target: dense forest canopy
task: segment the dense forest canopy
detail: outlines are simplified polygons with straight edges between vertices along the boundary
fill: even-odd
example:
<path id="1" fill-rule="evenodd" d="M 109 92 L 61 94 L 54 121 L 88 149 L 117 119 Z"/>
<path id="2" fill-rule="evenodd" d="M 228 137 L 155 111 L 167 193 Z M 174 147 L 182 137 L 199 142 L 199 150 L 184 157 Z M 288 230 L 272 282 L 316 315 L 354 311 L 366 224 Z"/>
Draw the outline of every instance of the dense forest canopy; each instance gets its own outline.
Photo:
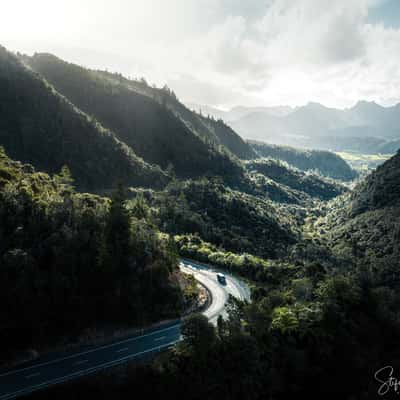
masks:
<path id="1" fill-rule="evenodd" d="M 79 66 L 67 63 L 50 55 L 38 54 L 31 58 L 25 58 L 29 65 L 41 74 L 56 87 L 56 89 L 85 112 L 96 117 L 104 126 L 116 132 L 117 136 L 148 162 L 158 164 L 165 170 L 171 164 L 179 177 L 192 177 L 206 174 L 233 175 L 237 169 L 235 163 L 220 144 L 213 128 L 212 133 L 202 120 L 181 105 L 167 89 L 156 90 L 142 85 L 138 91 L 135 83 L 124 78 L 103 72 L 87 70 Z M 230 132 L 244 147 L 248 146 L 234 133 Z"/>
<path id="2" fill-rule="evenodd" d="M 0 312 L 1 362 L 12 356 L 15 351 L 37 346 L 55 344 L 62 339 L 75 337 L 85 329 L 112 323 L 141 325 L 164 318 L 178 316 L 182 306 L 182 295 L 172 276 L 177 267 L 177 256 L 175 246 L 165 237 L 143 216 L 136 215 L 126 208 L 124 192 L 121 188 L 114 193 L 111 200 L 94 195 L 75 193 L 73 183 L 68 167 L 64 167 L 60 173 L 52 176 L 37 171 L 30 165 L 12 161 L 0 147 L 0 282 L 2 297 Z"/>
<path id="3" fill-rule="evenodd" d="M 227 318 L 219 318 L 216 328 L 203 316 L 194 314 L 182 320 L 183 341 L 148 365 L 123 369 L 38 394 L 38 398 L 129 398 L 138 393 L 188 399 L 286 399 L 290 397 L 367 399 L 377 395 L 372 373 L 388 360 L 394 364 L 400 359 L 397 343 L 399 335 L 400 153 L 393 157 L 357 185 L 352 181 L 358 176 L 341 157 L 326 151 L 303 150 L 242 140 L 225 122 L 186 109 L 169 87 L 150 87 L 145 80 L 128 79 L 119 74 L 91 70 L 65 62 L 49 54 L 18 57 L 0 47 L 0 259 L 0 330 L 2 363 L 15 359 L 22 350 L 69 343 L 88 329 L 107 327 L 142 327 L 156 321 L 179 317 L 184 313 L 186 301 L 178 265 L 179 256 L 205 262 L 245 279 L 251 287 L 251 302 L 230 298 L 226 306 Z M 191 282 L 190 297 L 198 296 Z"/>
<path id="4" fill-rule="evenodd" d="M 93 118 L 84 113 L 58 93 L 42 78 L 27 68 L 13 55 L 0 46 L 0 143 L 6 150 L 10 156 L 18 160 L 31 163 L 39 169 L 52 173 L 58 172 L 65 163 L 72 172 L 79 188 L 92 190 L 114 188 L 117 184 L 162 187 L 169 181 L 168 176 L 158 167 L 147 164 L 140 158 L 124 143 L 118 140 L 114 134 L 102 126 Z"/>
<path id="5" fill-rule="evenodd" d="M 327 151 L 317 150 L 304 150 L 287 146 L 281 146 L 268 144 L 263 142 L 248 141 L 261 157 L 268 157 L 284 161 L 297 168 L 304 171 L 317 171 L 324 176 L 345 181 L 350 181 L 356 177 L 356 172 L 352 170 L 350 166 L 339 156 Z"/>
<path id="6" fill-rule="evenodd" d="M 266 159 L 246 162 L 246 166 L 249 171 L 256 171 L 268 177 L 276 182 L 289 187 L 292 189 L 304 192 L 312 197 L 316 197 L 323 200 L 328 200 L 338 196 L 346 191 L 345 187 L 327 179 L 322 178 L 315 174 L 302 172 L 283 163 L 272 159 Z"/>
<path id="7" fill-rule="evenodd" d="M 62 390 L 49 390 L 48 396 L 84 398 L 90 394 L 104 399 L 112 395 L 122 399 L 128 398 L 139 390 L 150 396 L 164 396 L 166 392 L 170 398 L 184 397 L 190 399 L 230 399 L 235 398 L 258 399 L 284 399 L 295 396 L 312 399 L 358 398 L 363 399 L 376 398 L 379 385 L 373 374 L 389 362 L 396 371 L 400 355 L 396 344 L 400 333 L 399 317 L 400 291 L 398 273 L 398 258 L 385 258 L 373 252 L 362 253 L 363 261 L 359 262 L 362 237 L 352 237 L 350 253 L 344 255 L 335 247 L 330 235 L 337 228 L 324 225 L 327 235 L 321 233 L 319 222 L 330 215 L 341 201 L 345 218 L 352 218 L 350 202 L 365 196 L 373 182 L 383 185 L 378 178 L 387 168 L 391 169 L 396 160 L 392 159 L 368 179 L 366 188 L 362 185 L 353 194 L 333 200 L 333 206 L 310 211 L 301 235 L 286 258 L 286 262 L 266 260 L 248 254 L 227 252 L 220 246 L 205 242 L 197 235 L 180 235 L 175 238 L 182 254 L 209 262 L 251 279 L 254 284 L 251 303 L 244 303 L 231 298 L 228 304 L 228 320 L 219 319 L 215 330 L 202 315 L 194 315 L 184 321 L 182 328 L 183 341 L 168 355 L 152 365 L 126 369 L 127 379 L 119 379 L 117 375 L 95 378 L 67 386 Z M 392 196 L 386 211 L 395 210 L 390 178 L 388 184 L 381 187 L 380 196 Z M 369 216 L 376 208 L 359 214 Z M 363 224 L 376 224 L 369 217 Z M 207 213 L 215 203 L 208 201 Z M 339 240 L 348 240 L 346 231 Z"/>

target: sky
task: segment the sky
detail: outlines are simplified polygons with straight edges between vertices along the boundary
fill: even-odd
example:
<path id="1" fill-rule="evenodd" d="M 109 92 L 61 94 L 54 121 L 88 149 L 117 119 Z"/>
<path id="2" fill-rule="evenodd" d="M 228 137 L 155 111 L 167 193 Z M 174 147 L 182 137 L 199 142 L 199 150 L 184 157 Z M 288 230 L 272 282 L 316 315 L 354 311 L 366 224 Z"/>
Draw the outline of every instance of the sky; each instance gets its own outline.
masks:
<path id="1" fill-rule="evenodd" d="M 248 106 L 301 105 L 311 102 L 319 102 L 330 107 L 347 108 L 362 100 L 374 101 L 387 106 L 400 102 L 400 0 L 104 0 L 1 0 L 0 27 L 0 43 L 10 50 L 31 54 L 35 52 L 50 52 L 68 61 L 89 67 L 116 71 L 133 78 L 145 77 L 148 82 L 161 86 L 167 83 L 182 101 L 224 108 L 240 105 Z"/>

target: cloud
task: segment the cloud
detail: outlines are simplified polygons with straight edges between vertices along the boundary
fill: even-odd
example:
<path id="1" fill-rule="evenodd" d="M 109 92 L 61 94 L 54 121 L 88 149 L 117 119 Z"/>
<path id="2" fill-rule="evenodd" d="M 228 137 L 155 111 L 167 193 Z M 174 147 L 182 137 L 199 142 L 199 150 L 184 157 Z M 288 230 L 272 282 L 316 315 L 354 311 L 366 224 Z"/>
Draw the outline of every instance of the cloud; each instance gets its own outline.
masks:
<path id="1" fill-rule="evenodd" d="M 207 43 L 207 56 L 211 59 L 214 66 L 219 72 L 231 74 L 245 72 L 249 75 L 264 76 L 263 70 L 266 66 L 263 59 L 263 46 L 249 35 L 247 21 L 242 16 L 230 17 L 225 20 L 223 24 L 219 25 L 210 31 L 205 39 Z"/>
<path id="2" fill-rule="evenodd" d="M 256 20 L 263 16 L 264 13 L 270 3 L 270 0 L 217 0 L 217 9 L 222 16 L 241 16 L 248 20 Z"/>
<path id="3" fill-rule="evenodd" d="M 179 75 L 168 80 L 168 84 L 176 93 L 181 100 L 198 104 L 228 106 L 232 104 L 244 104 L 257 105 L 251 98 L 244 94 L 239 89 L 238 91 L 229 86 L 225 86 L 219 83 L 214 83 L 210 81 L 202 81 L 190 75 Z"/>
<path id="4" fill-rule="evenodd" d="M 292 104 L 306 103 L 311 100 L 320 101 L 332 106 L 348 106 L 362 97 L 387 103 L 395 98 L 400 99 L 400 93 L 397 67 L 400 61 L 400 31 L 393 29 L 388 29 L 381 25 L 371 25 L 367 23 L 368 10 L 372 7 L 378 7 L 380 3 L 375 0 L 352 0 L 340 1 L 318 0 L 271 0 L 267 2 L 258 2 L 264 6 L 257 9 L 258 18 L 248 17 L 245 11 L 237 12 L 232 11 L 217 25 L 211 28 L 197 48 L 205 47 L 203 53 L 208 62 L 208 72 L 204 71 L 205 76 L 213 76 L 214 81 L 231 82 L 232 87 L 246 97 L 252 97 L 264 103 L 276 104 L 280 102 Z"/>
<path id="5" fill-rule="evenodd" d="M 148 0 L 116 0 L 113 4 L 106 0 L 88 0 L 83 3 L 78 0 L 59 0 L 56 7 L 51 0 L 36 0 L 34 7 L 26 0 L 26 12 L 21 14 L 19 5 L 10 3 L 2 9 L 2 22 L 0 32 L 3 41 L 18 50 L 30 52 L 48 49 L 75 62 L 80 61 L 90 67 L 108 66 L 131 76 L 145 76 L 148 81 L 161 85 L 167 82 L 182 99 L 216 105 L 234 105 L 238 103 L 267 105 L 280 103 L 296 105 L 311 101 L 320 101 L 332 106 L 347 106 L 364 96 L 385 103 L 400 99 L 400 81 L 398 69 L 400 62 L 400 30 L 387 27 L 383 24 L 371 24 L 368 15 L 382 7 L 388 0 Z"/>
<path id="6" fill-rule="evenodd" d="M 339 66 L 362 60 L 367 50 L 367 40 L 364 23 L 368 8 L 365 0 L 348 0 L 344 2 L 333 2 L 325 0 L 305 0 L 294 2 L 290 0 L 275 0 L 251 2 L 245 7 L 245 2 L 237 2 L 233 0 L 221 0 L 220 6 L 226 11 L 218 24 L 214 24 L 205 35 L 189 41 L 189 48 L 194 49 L 202 62 L 196 62 L 197 70 L 214 82 L 221 82 L 220 88 L 230 86 L 237 93 L 241 93 L 243 97 L 253 97 L 260 100 L 268 90 L 277 93 L 283 90 L 288 98 L 285 103 L 292 101 L 289 96 L 291 92 L 298 99 L 299 89 L 311 95 L 311 90 L 305 90 L 307 85 L 311 87 L 315 86 L 312 76 L 317 77 L 321 70 L 331 71 Z"/>
<path id="7" fill-rule="evenodd" d="M 297 2 L 286 0 L 274 0 L 257 26 L 260 40 L 265 42 L 265 50 L 269 55 L 269 59 L 273 64 L 280 60 L 282 64 L 294 63 L 300 65 L 305 63 L 320 64 L 325 62 L 332 63 L 346 61 L 358 58 L 362 55 L 365 49 L 365 45 L 362 34 L 362 28 L 367 9 L 364 0 L 350 0 L 335 2 L 324 0 L 304 0 Z"/>

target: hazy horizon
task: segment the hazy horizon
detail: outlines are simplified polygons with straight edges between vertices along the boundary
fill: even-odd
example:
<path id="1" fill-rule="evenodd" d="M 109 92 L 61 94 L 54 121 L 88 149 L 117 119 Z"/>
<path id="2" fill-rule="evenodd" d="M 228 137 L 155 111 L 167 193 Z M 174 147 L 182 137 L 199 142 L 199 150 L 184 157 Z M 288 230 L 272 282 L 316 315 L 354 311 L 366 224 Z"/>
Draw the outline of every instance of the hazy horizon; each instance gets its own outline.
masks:
<path id="1" fill-rule="evenodd" d="M 225 110 L 235 106 L 270 106 L 287 105 L 294 107 L 313 102 L 340 109 L 352 107 L 360 100 L 373 101 L 385 107 L 400 103 L 400 74 L 398 70 L 400 54 L 400 14 L 400 2 L 393 0 L 341 0 L 333 2 L 317 0 L 252 0 L 245 3 L 235 0 L 205 0 L 201 4 L 193 0 L 147 1 L 87 1 L 82 5 L 76 0 L 53 3 L 48 0 L 40 0 L 34 4 L 25 1 L 5 6 L 0 31 L 1 43 L 10 50 L 31 54 L 35 52 L 50 52 L 65 60 L 91 68 L 106 69 L 136 78 L 145 77 L 147 81 L 160 86 L 167 83 L 184 103 L 195 103 Z"/>
<path id="2" fill-rule="evenodd" d="M 273 108 L 286 107 L 290 108 L 294 110 L 298 108 L 305 107 L 311 104 L 318 104 L 324 107 L 341 110 L 348 110 L 357 106 L 361 102 L 374 103 L 383 108 L 390 108 L 396 106 L 400 104 L 400 100 L 390 105 L 381 104 L 378 101 L 361 99 L 355 101 L 352 105 L 344 107 L 331 107 L 327 105 L 322 103 L 316 102 L 312 100 L 306 102 L 295 106 L 291 106 L 287 104 L 278 104 L 264 105 L 260 104 L 251 106 L 247 106 L 243 104 L 235 104 L 228 107 L 214 106 L 207 104 L 201 104 L 190 101 L 186 102 L 182 99 L 185 104 L 191 106 L 195 105 L 201 107 L 205 106 L 206 107 L 214 108 L 219 111 L 226 112 L 234 110 L 236 108 Z"/>

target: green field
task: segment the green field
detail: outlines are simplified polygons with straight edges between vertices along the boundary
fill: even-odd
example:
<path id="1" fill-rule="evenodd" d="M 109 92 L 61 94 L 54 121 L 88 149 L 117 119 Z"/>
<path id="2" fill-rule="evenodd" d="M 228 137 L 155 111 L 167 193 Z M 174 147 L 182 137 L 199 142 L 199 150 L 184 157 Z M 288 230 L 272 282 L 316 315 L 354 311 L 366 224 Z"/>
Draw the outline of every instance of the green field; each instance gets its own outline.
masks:
<path id="1" fill-rule="evenodd" d="M 394 155 L 390 154 L 364 154 L 348 152 L 337 152 L 336 154 L 341 157 L 351 165 L 351 167 L 360 172 L 367 172 L 374 169 L 378 166 L 383 163 L 388 159 Z"/>

